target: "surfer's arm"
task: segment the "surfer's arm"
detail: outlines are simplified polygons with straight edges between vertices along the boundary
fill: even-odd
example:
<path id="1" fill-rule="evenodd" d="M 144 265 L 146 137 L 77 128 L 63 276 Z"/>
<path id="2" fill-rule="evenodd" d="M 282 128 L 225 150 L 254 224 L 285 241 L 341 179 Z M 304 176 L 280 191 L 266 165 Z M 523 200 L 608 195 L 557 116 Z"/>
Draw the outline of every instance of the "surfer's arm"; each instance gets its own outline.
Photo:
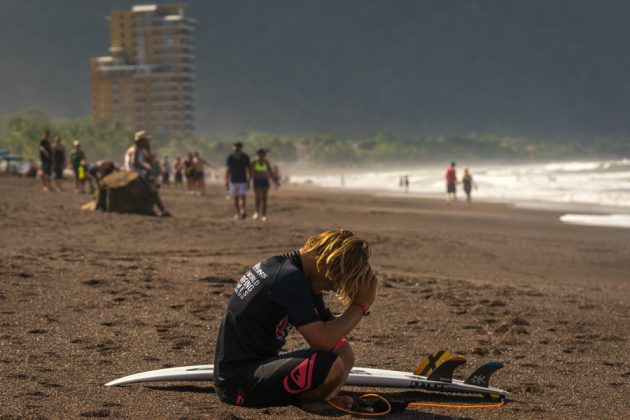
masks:
<path id="1" fill-rule="evenodd" d="M 327 322 L 318 321 L 302 325 L 297 328 L 311 347 L 316 350 L 331 350 L 339 341 L 347 336 L 356 326 L 366 313 L 364 313 L 364 309 L 371 307 L 375 300 L 376 295 L 377 279 L 371 267 L 360 281 L 359 288 L 354 302 L 347 307 L 343 314 Z"/>
<path id="2" fill-rule="evenodd" d="M 318 321 L 303 325 L 297 328 L 312 349 L 317 350 L 321 350 L 330 351 L 338 342 L 349 334 L 356 326 L 364 315 L 361 308 L 356 305 L 350 305 L 343 314 L 328 322 Z"/>

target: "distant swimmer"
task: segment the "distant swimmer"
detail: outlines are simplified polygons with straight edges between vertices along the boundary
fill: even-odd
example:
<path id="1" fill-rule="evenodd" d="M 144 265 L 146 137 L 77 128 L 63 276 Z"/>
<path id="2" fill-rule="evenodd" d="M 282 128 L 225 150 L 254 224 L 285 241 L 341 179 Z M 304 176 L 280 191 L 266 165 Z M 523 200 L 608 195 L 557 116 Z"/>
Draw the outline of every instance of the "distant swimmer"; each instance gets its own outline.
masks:
<path id="1" fill-rule="evenodd" d="M 473 179 L 473 178 L 470 173 L 468 168 L 466 167 L 464 170 L 464 174 L 462 180 L 464 190 L 467 196 L 467 202 L 470 203 L 471 201 L 471 192 L 473 187 L 477 190 L 477 186 Z"/>
<path id="2" fill-rule="evenodd" d="M 457 163 L 453 161 L 447 169 L 445 175 L 447 195 L 445 200 L 450 203 L 457 200 L 456 193 L 456 187 L 457 179 L 455 167 Z"/>
<path id="3" fill-rule="evenodd" d="M 246 195 L 251 178 L 250 157 L 242 151 L 243 147 L 242 142 L 237 142 L 233 144 L 233 153 L 229 155 L 226 161 L 225 186 L 229 189 L 230 196 L 234 198 L 234 205 L 236 212 L 234 219 L 246 219 Z"/>
<path id="4" fill-rule="evenodd" d="M 216 342 L 214 366 L 214 382 L 216 393 L 222 402 L 236 406 L 256 407 L 296 405 L 309 412 L 330 409 L 329 401 L 348 409 L 354 403 L 351 397 L 337 395 L 354 365 L 354 354 L 347 338 L 368 313 L 376 298 L 377 279 L 369 264 L 369 244 L 350 230 L 341 229 L 323 232 L 308 239 L 301 248 L 268 258 L 256 264 L 240 278 L 228 303 Z M 289 334 L 295 328 L 307 343 L 308 347 L 281 353 Z M 335 316 L 323 300 L 323 291 L 334 291 L 345 308 L 340 316 Z"/>
<path id="5" fill-rule="evenodd" d="M 43 191 L 50 191 L 52 188 L 51 182 L 52 168 L 52 146 L 50 142 L 50 131 L 45 129 L 43 138 L 40 142 L 38 147 L 40 158 L 42 175 L 41 176 L 42 181 Z"/>
<path id="6" fill-rule="evenodd" d="M 277 186 L 278 184 L 271 165 L 266 157 L 268 149 L 258 148 L 256 157 L 251 161 L 251 171 L 253 178 L 253 186 L 255 194 L 255 200 L 256 210 L 253 216 L 254 221 L 259 218 L 264 222 L 268 219 L 266 218 L 267 210 L 268 194 L 271 179 Z"/>

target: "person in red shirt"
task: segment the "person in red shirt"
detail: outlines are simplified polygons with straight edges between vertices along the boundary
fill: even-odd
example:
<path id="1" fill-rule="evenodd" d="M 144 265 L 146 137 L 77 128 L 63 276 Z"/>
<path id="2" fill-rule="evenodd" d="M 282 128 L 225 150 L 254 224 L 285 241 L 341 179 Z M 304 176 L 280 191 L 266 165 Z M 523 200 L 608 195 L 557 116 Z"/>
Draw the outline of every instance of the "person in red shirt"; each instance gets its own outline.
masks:
<path id="1" fill-rule="evenodd" d="M 446 182 L 447 192 L 446 201 L 448 202 L 457 201 L 456 192 L 456 187 L 457 179 L 456 172 L 455 168 L 456 164 L 455 162 L 451 162 L 450 166 L 447 168 L 445 176 Z"/>

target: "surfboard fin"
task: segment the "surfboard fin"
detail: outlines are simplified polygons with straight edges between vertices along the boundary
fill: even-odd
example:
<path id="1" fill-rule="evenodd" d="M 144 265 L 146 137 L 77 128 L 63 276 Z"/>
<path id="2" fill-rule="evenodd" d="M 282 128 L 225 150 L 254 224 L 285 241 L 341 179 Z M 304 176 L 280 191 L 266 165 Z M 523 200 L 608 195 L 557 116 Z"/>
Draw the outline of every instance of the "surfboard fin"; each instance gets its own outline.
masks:
<path id="1" fill-rule="evenodd" d="M 476 370 L 465 380 L 465 384 L 487 387 L 489 386 L 489 381 L 492 374 L 503 367 L 503 364 L 499 362 L 488 362 L 480 367 Z"/>
<path id="2" fill-rule="evenodd" d="M 429 380 L 451 383 L 455 369 L 466 362 L 465 358 L 461 356 L 454 356 L 440 364 L 428 377 L 428 381 Z"/>
<path id="3" fill-rule="evenodd" d="M 414 372 L 415 375 L 428 376 L 440 365 L 445 361 L 449 359 L 453 355 L 447 351 L 438 351 L 429 356 L 422 361 L 418 366 Z"/>

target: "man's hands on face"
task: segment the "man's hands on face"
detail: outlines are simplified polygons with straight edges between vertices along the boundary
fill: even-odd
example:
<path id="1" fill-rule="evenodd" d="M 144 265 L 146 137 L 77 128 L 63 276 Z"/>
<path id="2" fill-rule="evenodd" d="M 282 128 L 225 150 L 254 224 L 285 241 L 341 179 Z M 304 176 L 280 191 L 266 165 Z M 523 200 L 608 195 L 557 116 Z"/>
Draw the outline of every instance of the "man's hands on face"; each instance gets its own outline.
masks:
<path id="1" fill-rule="evenodd" d="M 368 307 L 371 307 L 374 302 L 376 298 L 377 278 L 375 274 L 368 265 L 368 269 L 363 277 L 359 281 L 359 288 L 356 296 L 356 300 L 362 303 Z"/>

